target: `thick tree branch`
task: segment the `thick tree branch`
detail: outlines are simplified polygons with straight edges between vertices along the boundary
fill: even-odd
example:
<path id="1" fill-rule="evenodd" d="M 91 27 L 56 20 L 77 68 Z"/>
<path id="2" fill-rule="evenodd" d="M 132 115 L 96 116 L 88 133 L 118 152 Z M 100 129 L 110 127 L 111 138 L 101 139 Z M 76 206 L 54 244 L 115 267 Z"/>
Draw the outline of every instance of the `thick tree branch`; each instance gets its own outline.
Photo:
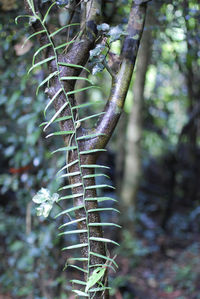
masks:
<path id="1" fill-rule="evenodd" d="M 104 110 L 105 114 L 100 119 L 97 125 L 96 132 L 104 134 L 106 135 L 100 139 L 90 142 L 89 146 L 95 148 L 104 148 L 110 138 L 115 127 L 121 114 L 126 96 L 128 90 L 132 75 L 138 50 L 139 45 L 143 31 L 146 11 L 146 3 L 136 4 L 134 0 L 131 9 L 127 31 L 127 37 L 125 38 L 121 54 L 122 59 L 122 63 L 120 69 L 118 73 L 112 82 L 112 86 L 109 98 Z"/>

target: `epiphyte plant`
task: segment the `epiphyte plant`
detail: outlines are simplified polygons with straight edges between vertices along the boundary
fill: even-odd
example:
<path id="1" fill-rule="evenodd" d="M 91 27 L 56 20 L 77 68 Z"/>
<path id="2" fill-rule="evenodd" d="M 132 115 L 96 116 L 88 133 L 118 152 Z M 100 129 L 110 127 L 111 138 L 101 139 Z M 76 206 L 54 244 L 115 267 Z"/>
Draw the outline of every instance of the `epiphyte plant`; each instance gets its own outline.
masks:
<path id="1" fill-rule="evenodd" d="M 63 136 L 65 146 L 54 150 L 52 154 L 59 153 L 66 155 L 66 164 L 58 171 L 61 178 L 67 179 L 68 184 L 58 189 L 63 193 L 67 192 L 67 195 L 61 196 L 56 193 L 51 196 L 45 188 L 32 199 L 41 206 L 38 209 L 39 215 L 47 216 L 55 202 L 62 206 L 63 202 L 72 200 L 74 205 L 70 208 L 64 208 L 55 218 L 69 214 L 67 222 L 62 223 L 60 229 L 70 229 L 60 233 L 60 235 L 79 234 L 79 243 L 63 248 L 63 250 L 70 250 L 81 249 L 81 257 L 72 257 L 67 261 L 67 265 L 79 270 L 84 274 L 82 280 L 72 280 L 75 294 L 80 297 L 97 298 L 109 298 L 109 291 L 107 275 L 108 269 L 115 269 L 117 265 L 114 259 L 110 257 L 107 248 L 108 244 L 119 245 L 114 241 L 103 236 L 103 228 L 108 226 L 119 227 L 116 223 L 102 223 L 100 215 L 102 211 L 117 211 L 113 208 L 102 207 L 98 205 L 107 201 L 115 201 L 112 197 L 98 196 L 97 190 L 106 187 L 113 187 L 106 184 L 96 184 L 95 179 L 106 174 L 94 172 L 108 167 L 97 164 L 97 159 L 101 153 L 105 151 L 105 147 L 111 136 L 121 114 L 133 71 L 140 41 L 142 35 L 146 13 L 147 1 L 132 0 L 127 30 L 121 30 L 119 26 L 114 27 L 102 22 L 102 1 L 98 0 L 49 1 L 25 0 L 25 8 L 31 25 L 35 32 L 27 38 L 38 37 L 40 46 L 33 55 L 33 63 L 28 73 L 47 64 L 48 75 L 38 86 L 36 95 L 41 87 L 46 87 L 45 92 L 50 99 L 44 110 L 45 117 L 50 106 L 54 106 L 55 112 L 50 119 L 42 124 L 45 131 L 55 123 L 59 123 L 60 130 L 47 135 L 47 137 L 58 136 Z M 94 105 L 95 101 L 81 103 L 77 103 L 77 95 L 82 92 L 96 87 L 85 74 L 90 72 L 87 67 L 88 61 L 93 58 L 94 72 L 101 71 L 105 68 L 109 73 L 112 79 L 109 97 L 102 112 L 82 117 L 80 111 L 86 107 Z M 61 6 L 68 10 L 69 16 L 65 25 L 55 30 L 50 30 L 51 14 L 57 12 Z M 118 39 L 122 40 L 122 48 L 117 67 L 108 61 L 111 43 Z M 93 118 L 98 120 L 93 128 L 89 129 L 84 126 L 85 122 Z M 64 41 L 58 44 L 59 36 L 65 32 Z M 84 81 L 84 86 L 77 87 L 77 81 Z M 40 53 L 44 53 L 42 60 L 38 60 Z M 69 228 L 76 224 L 76 229 Z M 71 195 L 68 194 L 71 189 Z"/>

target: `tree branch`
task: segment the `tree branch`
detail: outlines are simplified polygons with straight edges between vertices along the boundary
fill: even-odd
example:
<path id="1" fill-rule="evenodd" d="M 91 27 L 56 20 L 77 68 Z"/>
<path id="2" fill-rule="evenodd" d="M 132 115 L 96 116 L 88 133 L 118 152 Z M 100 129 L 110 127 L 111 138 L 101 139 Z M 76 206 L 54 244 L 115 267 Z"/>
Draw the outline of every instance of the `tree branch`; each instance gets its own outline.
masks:
<path id="1" fill-rule="evenodd" d="M 104 148 L 109 140 L 116 125 L 121 114 L 123 109 L 124 103 L 131 79 L 134 67 L 143 30 L 145 18 L 146 10 L 147 3 L 135 4 L 135 1 L 133 1 L 129 19 L 126 38 L 125 38 L 121 54 L 122 59 L 122 63 L 119 71 L 115 78 L 113 78 L 111 90 L 110 95 L 104 110 L 105 114 L 100 118 L 97 124 L 96 131 L 106 135 L 98 139 L 93 140 L 88 146 L 94 148 Z"/>

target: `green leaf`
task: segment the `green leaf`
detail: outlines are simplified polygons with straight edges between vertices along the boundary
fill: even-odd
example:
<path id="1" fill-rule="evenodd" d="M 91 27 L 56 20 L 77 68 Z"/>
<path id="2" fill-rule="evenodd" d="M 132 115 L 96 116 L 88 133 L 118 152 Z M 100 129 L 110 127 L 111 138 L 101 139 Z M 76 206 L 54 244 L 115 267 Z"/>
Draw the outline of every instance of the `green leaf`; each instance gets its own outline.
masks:
<path id="1" fill-rule="evenodd" d="M 82 281 L 74 279 L 75 280 L 70 280 L 71 284 L 72 283 L 83 285 L 86 285 L 86 282 L 84 281 Z"/>
<path id="2" fill-rule="evenodd" d="M 64 214 L 69 214 L 67 213 L 73 212 L 80 209 L 84 208 L 84 205 L 81 205 L 68 209 L 65 210 L 56 215 L 55 218 L 56 218 Z"/>
<path id="3" fill-rule="evenodd" d="M 90 134 L 78 137 L 77 140 L 85 140 L 95 138 L 101 136 L 106 136 L 106 134 L 100 133 L 92 133 L 94 134 Z"/>
<path id="4" fill-rule="evenodd" d="M 90 149 L 92 150 L 80 151 L 80 154 L 91 154 L 99 152 L 105 152 L 108 150 L 104 149 Z"/>
<path id="5" fill-rule="evenodd" d="M 57 2 L 53 2 L 49 7 L 42 21 L 43 25 L 44 24 L 48 16 L 51 9 L 56 3 Z"/>
<path id="6" fill-rule="evenodd" d="M 101 185 L 97 185 L 87 186 L 86 188 L 87 190 L 91 189 L 102 188 L 108 188 L 115 189 L 115 187 L 109 185 L 103 184 Z"/>
<path id="7" fill-rule="evenodd" d="M 43 29 L 43 30 L 38 31 L 32 34 L 27 38 L 25 40 L 22 46 L 23 48 L 24 46 L 28 40 L 29 40 L 34 37 L 38 35 L 46 32 L 47 31 Z"/>
<path id="8" fill-rule="evenodd" d="M 56 58 L 54 57 L 56 56 L 52 56 L 52 57 L 47 58 L 35 64 L 28 70 L 28 74 L 35 68 L 36 68 L 44 64 L 45 63 L 46 63 Z"/>
<path id="9" fill-rule="evenodd" d="M 98 257 L 99 257 L 106 260 L 106 261 L 110 261 L 112 263 L 116 266 L 117 269 L 118 267 L 118 266 L 116 262 L 115 263 L 114 259 L 111 258 L 100 254 L 94 252 L 90 252 L 90 256 L 91 255 Z"/>
<path id="10" fill-rule="evenodd" d="M 54 122 L 57 117 L 58 115 L 59 117 L 59 115 L 66 107 L 69 103 L 70 102 L 67 102 L 63 104 L 60 108 L 54 115 L 50 120 L 46 126 L 44 128 L 44 132 L 50 125 L 50 124 Z"/>
<path id="11" fill-rule="evenodd" d="M 58 152 L 66 151 L 70 151 L 78 148 L 75 146 L 69 146 L 67 147 L 63 147 L 56 150 L 50 153 L 52 154 L 52 155 Z"/>
<path id="12" fill-rule="evenodd" d="M 79 290 L 73 290 L 73 293 L 74 291 L 77 295 L 81 296 L 88 297 L 90 296 L 88 294 L 83 292 Z"/>
<path id="13" fill-rule="evenodd" d="M 103 104 L 105 102 L 101 100 L 99 101 L 98 101 L 87 103 L 77 105 L 72 107 L 72 110 L 77 109 L 85 108 L 99 104 Z M 91 88 L 98 88 L 98 86 L 95 86 L 94 85 L 86 87 L 86 89 Z"/>
<path id="14" fill-rule="evenodd" d="M 21 18 L 33 18 L 33 16 L 31 15 L 20 15 L 15 18 L 15 23 L 18 24 L 18 19 Z"/>
<path id="15" fill-rule="evenodd" d="M 64 170 L 74 165 L 79 162 L 79 159 L 77 159 L 75 160 L 70 163 L 69 163 L 63 167 L 62 166 L 62 170 L 61 168 L 57 173 L 58 174 Z"/>
<path id="16" fill-rule="evenodd" d="M 95 201 L 95 200 L 99 202 L 110 201 L 118 202 L 117 201 L 117 200 L 110 197 L 95 197 L 93 198 L 85 198 L 86 201 Z"/>
<path id="17" fill-rule="evenodd" d="M 87 78 L 83 77 L 73 76 L 66 76 L 68 77 L 65 76 L 63 77 L 62 77 L 59 79 L 63 81 L 70 80 L 83 80 L 89 82 L 91 84 L 93 84 L 92 81 Z"/>
<path id="18" fill-rule="evenodd" d="M 33 56 L 32 65 L 36 64 L 35 63 L 36 56 L 44 49 L 52 45 L 50 44 L 52 43 L 47 43 L 49 44 L 46 44 L 38 49 L 34 54 Z"/>
<path id="19" fill-rule="evenodd" d="M 59 132 L 54 132 L 46 136 L 45 138 L 48 138 L 54 136 L 55 136 L 70 135 L 76 133 L 73 131 L 57 131 Z"/>
<path id="20" fill-rule="evenodd" d="M 104 176 L 109 179 L 111 178 L 107 175 L 103 174 L 90 174 L 92 175 L 87 175 L 83 176 L 83 179 L 94 178 L 101 176 Z"/>
<path id="21" fill-rule="evenodd" d="M 82 167 L 80 168 L 100 168 L 109 169 L 111 168 L 103 165 L 91 164 L 84 164 L 80 166 Z"/>
<path id="22" fill-rule="evenodd" d="M 53 102 L 61 92 L 62 92 L 63 88 L 60 88 L 55 94 L 50 101 L 49 101 L 44 110 L 44 116 L 46 116 L 46 112 L 48 108 Z M 55 123 L 55 120 L 54 121 Z"/>
<path id="23" fill-rule="evenodd" d="M 94 270 L 90 277 L 88 279 L 87 284 L 85 290 L 86 294 L 88 291 L 88 290 L 103 278 L 104 274 L 105 274 L 106 268 L 100 267 L 98 267 L 98 268 Z"/>
<path id="24" fill-rule="evenodd" d="M 88 86 L 80 89 L 76 89 L 73 91 L 67 92 L 67 95 L 76 94 L 76 93 L 91 89 L 92 88 L 98 88 L 96 86 L 92 85 L 93 86 Z M 73 110 L 77 108 L 79 108 L 79 106 L 83 106 L 84 105 L 86 107 L 90 106 L 89 102 L 88 104 L 82 104 L 75 106 L 72 107 L 72 111 Z"/>
<path id="25" fill-rule="evenodd" d="M 57 75 L 58 75 L 59 72 L 58 71 L 54 71 L 56 72 L 52 73 L 40 83 L 36 91 L 36 94 L 37 96 L 40 88 L 41 87 L 46 83 L 52 78 Z"/>
<path id="26" fill-rule="evenodd" d="M 80 262 L 87 261 L 88 261 L 88 258 L 84 258 L 80 257 L 81 258 L 78 257 L 74 257 L 76 258 L 70 258 L 67 260 L 68 262 L 73 261 L 71 262 L 78 261 L 82 261 Z"/>
<path id="27" fill-rule="evenodd" d="M 82 186 L 84 185 L 81 183 L 74 183 L 76 184 L 72 184 L 65 186 L 64 186 L 58 189 L 58 191 L 69 189 L 71 189 Z"/>
<path id="28" fill-rule="evenodd" d="M 97 117 L 102 115 L 106 113 L 104 112 L 99 112 L 101 113 L 94 114 L 84 118 L 77 120 L 76 123 L 88 120 L 89 119 Z"/>
<path id="29" fill-rule="evenodd" d="M 75 172 L 64 174 L 58 177 L 61 178 L 68 177 L 80 175 L 81 173 L 82 172 L 79 171 Z"/>
<path id="30" fill-rule="evenodd" d="M 85 221 L 87 219 L 84 217 L 82 218 L 73 220 L 69 222 L 65 223 L 58 228 L 61 229 L 64 227 L 75 224 L 82 221 Z"/>
<path id="31" fill-rule="evenodd" d="M 76 68 L 80 68 L 85 70 L 90 73 L 90 71 L 86 68 L 80 65 L 73 64 L 69 63 L 62 62 L 58 62 L 58 65 L 63 66 Z"/>
<path id="32" fill-rule="evenodd" d="M 114 208 L 98 208 L 96 209 L 91 209 L 87 211 L 89 212 L 93 212 L 108 211 L 114 211 L 118 213 L 120 213 L 120 211 Z"/>
<path id="33" fill-rule="evenodd" d="M 80 194 L 75 194 L 64 196 L 59 198 L 59 201 L 66 199 L 71 199 L 79 197 L 81 197 L 85 194 L 81 193 L 78 193 Z"/>
<path id="34" fill-rule="evenodd" d="M 75 234 L 83 233 L 87 233 L 87 230 L 81 229 L 79 230 L 75 230 L 63 232 L 58 234 L 58 236 L 64 235 Z"/>
<path id="35" fill-rule="evenodd" d="M 90 237 L 89 240 L 94 241 L 108 243 L 116 244 L 114 245 L 120 246 L 118 243 L 112 240 L 106 238 L 94 237 Z"/>
<path id="36" fill-rule="evenodd" d="M 64 43 L 55 47 L 55 49 L 56 51 L 61 48 L 66 47 L 66 46 L 75 42 L 75 40 L 70 40 L 72 41 L 66 42 Z"/>
<path id="37" fill-rule="evenodd" d="M 69 246 L 62 248 L 62 251 L 67 250 L 75 249 L 80 248 L 87 247 L 88 245 L 88 243 L 80 243 L 82 244 L 77 244 Z"/>
<path id="38" fill-rule="evenodd" d="M 50 38 L 54 36 L 62 30 L 71 26 L 77 26 L 81 24 L 79 23 L 76 23 L 72 24 L 66 25 L 62 27 L 50 34 Z"/>
<path id="39" fill-rule="evenodd" d="M 92 226 L 90 227 L 99 226 L 113 226 L 121 228 L 121 226 L 117 224 L 109 222 L 110 223 L 89 223 L 88 225 L 89 227 Z"/>

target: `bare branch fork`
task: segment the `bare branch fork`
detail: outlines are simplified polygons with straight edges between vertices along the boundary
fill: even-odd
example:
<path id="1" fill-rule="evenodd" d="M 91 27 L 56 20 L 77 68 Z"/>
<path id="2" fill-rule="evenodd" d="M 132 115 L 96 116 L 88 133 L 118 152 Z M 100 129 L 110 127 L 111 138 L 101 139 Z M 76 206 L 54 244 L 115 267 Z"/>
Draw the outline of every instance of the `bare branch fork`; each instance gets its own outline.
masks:
<path id="1" fill-rule="evenodd" d="M 118 70 L 112 77 L 112 84 L 109 97 L 105 106 L 103 116 L 99 118 L 96 127 L 88 131 L 81 124 L 77 131 L 79 136 L 83 136 L 91 133 L 97 133 L 101 135 L 92 139 L 78 141 L 81 151 L 87 151 L 93 149 L 104 149 L 112 134 L 122 112 L 124 103 L 131 79 L 144 26 L 146 12 L 146 8 L 148 0 L 133 0 L 131 8 L 127 30 L 120 56 L 121 60 L 121 64 Z M 89 51 L 95 47 L 95 42 L 97 39 L 97 26 L 99 18 L 101 14 L 101 6 L 102 4 L 100 0 L 89 0 L 83 4 L 77 0 L 77 4 L 81 5 L 82 13 L 82 22 L 81 27 L 83 27 L 83 14 L 87 18 L 85 22 L 85 30 L 81 37 L 81 40 L 77 38 L 67 53 L 59 55 L 59 61 L 70 64 L 84 66 L 89 58 Z M 63 67 L 61 65 L 59 70 L 62 76 L 79 76 L 82 69 L 71 67 Z M 90 251 L 106 256 L 104 242 L 90 241 Z M 52 98 L 60 88 L 58 77 L 54 77 L 50 82 L 50 88 L 47 89 L 48 96 Z M 86 154 L 81 156 L 81 164 L 95 164 L 98 154 Z M 72 120 L 68 119 L 60 122 L 60 127 L 62 131 L 69 131 L 75 129 Z M 54 101 L 54 107 L 57 112 L 66 101 L 64 93 L 61 92 L 59 96 Z M 90 236 L 103 238 L 101 226 L 90 226 Z M 88 223 L 100 223 L 100 217 L 98 212 L 89 212 L 88 217 Z M 65 80 L 64 87 L 67 92 L 74 90 L 76 80 Z M 90 265 L 102 264 L 106 261 L 97 256 L 90 255 Z M 87 210 L 98 209 L 98 203 L 95 199 L 94 201 L 87 201 L 86 206 Z M 85 195 L 88 198 L 96 198 L 96 189 L 87 189 Z M 70 184 L 80 183 L 82 179 L 79 175 L 70 177 Z M 48 65 L 49 73 L 56 72 L 56 65 L 53 59 Z M 75 218 L 79 219 L 85 216 L 85 209 L 77 209 Z M 84 203 L 84 198 L 81 196 L 74 199 L 74 206 L 79 206 Z M 74 151 L 69 153 L 69 163 L 77 159 L 77 153 L 75 149 Z M 41 46 L 48 43 L 47 37 L 41 33 L 39 39 Z M 85 186 L 95 185 L 95 181 L 92 177 L 84 180 Z M 80 237 L 80 243 L 88 243 L 87 234 L 81 232 Z M 93 168 L 83 168 L 83 175 L 90 175 L 94 173 Z M 41 24 L 37 21 L 31 25 L 36 32 L 41 30 Z M 60 114 L 61 117 L 71 115 L 68 105 Z M 76 106 L 75 98 L 73 94 L 68 97 L 72 107 Z M 78 194 L 83 192 L 82 187 L 77 187 L 72 190 L 72 194 Z M 79 164 L 75 164 L 69 168 L 69 172 L 74 172 L 78 170 Z M 88 250 L 86 246 L 82 250 L 82 256 L 88 259 Z M 85 229 L 87 224 L 83 221 L 78 223 L 78 229 Z M 36 12 L 41 13 L 38 5 L 39 1 L 34 1 Z M 52 57 L 52 51 L 46 50 L 45 58 Z M 27 1 L 25 0 L 25 7 L 29 14 L 31 14 Z M 102 293 L 97 291 L 95 298 L 102 298 Z M 65 137 L 64 141 L 67 146 L 69 142 L 69 138 Z M 105 291 L 104 298 L 109 298 L 109 293 Z M 74 110 L 75 115 L 78 116 L 78 111 Z M 85 263 L 84 268 L 88 267 Z"/>

